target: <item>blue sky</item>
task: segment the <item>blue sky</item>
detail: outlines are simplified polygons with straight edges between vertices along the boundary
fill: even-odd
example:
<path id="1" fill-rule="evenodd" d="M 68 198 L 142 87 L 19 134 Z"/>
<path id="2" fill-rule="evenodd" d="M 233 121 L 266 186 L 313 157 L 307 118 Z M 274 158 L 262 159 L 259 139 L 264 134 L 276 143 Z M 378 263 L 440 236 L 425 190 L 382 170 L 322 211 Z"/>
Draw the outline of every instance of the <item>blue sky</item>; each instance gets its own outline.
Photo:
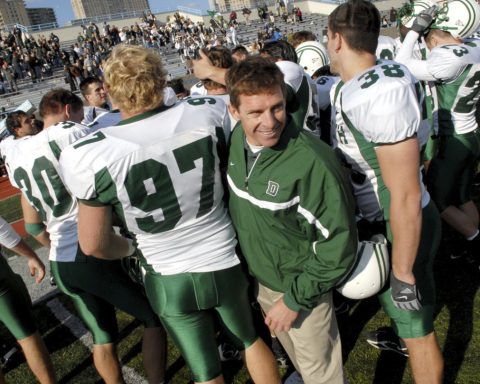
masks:
<path id="1" fill-rule="evenodd" d="M 25 3 L 27 7 L 49 7 L 54 9 L 59 24 L 62 25 L 66 22 L 74 18 L 70 0 L 26 0 Z M 208 9 L 208 0 L 177 0 L 174 4 L 195 8 L 204 9 L 202 10 Z M 165 8 L 167 4 L 172 4 L 171 2 L 164 0 L 149 0 L 150 7 L 153 10 Z"/>

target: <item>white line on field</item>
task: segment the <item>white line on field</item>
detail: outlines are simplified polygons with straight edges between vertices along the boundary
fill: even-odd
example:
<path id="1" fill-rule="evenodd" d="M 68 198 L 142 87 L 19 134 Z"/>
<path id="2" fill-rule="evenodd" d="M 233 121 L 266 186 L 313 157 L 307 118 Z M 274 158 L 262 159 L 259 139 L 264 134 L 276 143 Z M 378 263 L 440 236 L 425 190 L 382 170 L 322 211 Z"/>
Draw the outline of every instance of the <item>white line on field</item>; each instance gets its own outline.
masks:
<path id="1" fill-rule="evenodd" d="M 61 324 L 69 329 L 73 335 L 77 338 L 92 352 L 93 346 L 93 341 L 91 333 L 86 328 L 80 319 L 66 309 L 57 297 L 47 302 L 46 304 L 54 315 L 61 323 Z M 127 366 L 122 366 L 122 372 L 127 383 L 134 384 L 143 384 L 148 382 L 141 376 L 133 369 Z"/>

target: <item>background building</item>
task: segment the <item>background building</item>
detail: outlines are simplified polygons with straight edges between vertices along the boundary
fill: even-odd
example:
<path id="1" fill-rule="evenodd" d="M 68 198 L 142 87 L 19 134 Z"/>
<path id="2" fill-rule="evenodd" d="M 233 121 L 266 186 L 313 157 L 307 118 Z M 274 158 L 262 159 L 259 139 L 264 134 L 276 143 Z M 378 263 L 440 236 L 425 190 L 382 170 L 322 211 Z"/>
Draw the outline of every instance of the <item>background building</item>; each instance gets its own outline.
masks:
<path id="1" fill-rule="evenodd" d="M 0 28 L 7 26 L 13 25 L 17 23 L 25 26 L 29 26 L 30 22 L 27 14 L 23 0 L 0 0 Z"/>
<path id="2" fill-rule="evenodd" d="M 26 8 L 27 14 L 30 21 L 30 25 L 35 26 L 33 25 L 46 24 L 53 24 L 58 27 L 57 19 L 53 8 Z"/>
<path id="3" fill-rule="evenodd" d="M 244 8 L 244 7 L 248 8 L 253 11 L 259 6 L 266 3 L 267 5 L 271 3 L 269 1 L 253 0 L 214 0 L 216 7 L 210 9 L 215 9 L 221 12 L 229 12 L 233 10 L 240 10 Z M 209 1 L 210 8 L 211 6 Z"/>
<path id="4" fill-rule="evenodd" d="M 73 11 L 76 19 L 81 19 L 108 14 L 116 14 L 124 12 L 139 11 L 150 10 L 150 8 L 148 0 L 71 0 Z"/>

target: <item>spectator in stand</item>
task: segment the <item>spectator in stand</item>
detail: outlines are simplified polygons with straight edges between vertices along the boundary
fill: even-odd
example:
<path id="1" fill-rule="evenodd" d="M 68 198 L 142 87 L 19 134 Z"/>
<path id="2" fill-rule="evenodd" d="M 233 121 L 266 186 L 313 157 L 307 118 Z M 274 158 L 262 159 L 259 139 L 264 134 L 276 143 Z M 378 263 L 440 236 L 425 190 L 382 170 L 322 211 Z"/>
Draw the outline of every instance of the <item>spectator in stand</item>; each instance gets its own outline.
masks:
<path id="1" fill-rule="evenodd" d="M 299 22 L 303 22 L 303 15 L 301 10 L 300 7 L 297 7 L 296 12 L 296 16 Z"/>
<path id="2" fill-rule="evenodd" d="M 249 16 L 250 18 L 251 10 L 249 8 L 245 7 L 242 10 L 242 14 L 244 17 L 246 21 L 246 25 L 250 25 Z"/>
<path id="3" fill-rule="evenodd" d="M 237 13 L 233 10 L 230 14 L 229 19 L 231 24 L 237 24 Z"/>
<path id="4" fill-rule="evenodd" d="M 397 25 L 397 12 L 395 8 L 393 7 L 392 7 L 389 14 L 390 22 L 390 26 L 396 27 Z"/>
<path id="5" fill-rule="evenodd" d="M 280 4 L 281 0 L 275 0 L 275 4 L 274 5 L 276 16 L 278 16 L 278 18 L 281 14 L 281 9 Z"/>
<path id="6" fill-rule="evenodd" d="M 69 85 L 70 86 L 70 90 L 73 92 L 77 90 L 77 85 L 75 76 L 72 73 L 69 66 L 68 65 L 64 65 L 64 69 L 63 73 L 65 81 L 65 83 Z"/>
<path id="7" fill-rule="evenodd" d="M 17 82 L 16 84 L 15 76 L 12 69 L 5 60 L 1 66 L 0 70 L 1 78 L 2 76 L 4 82 L 8 84 L 9 88 L 9 92 L 13 93 L 18 91 Z"/>

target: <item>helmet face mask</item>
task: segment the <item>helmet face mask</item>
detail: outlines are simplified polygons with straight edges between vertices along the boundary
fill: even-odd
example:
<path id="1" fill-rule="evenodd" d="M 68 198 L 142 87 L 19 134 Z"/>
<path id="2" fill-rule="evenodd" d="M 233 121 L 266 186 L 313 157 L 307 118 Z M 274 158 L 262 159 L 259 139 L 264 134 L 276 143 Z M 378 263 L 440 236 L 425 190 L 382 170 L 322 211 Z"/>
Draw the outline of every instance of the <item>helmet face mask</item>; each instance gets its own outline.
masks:
<path id="1" fill-rule="evenodd" d="M 324 46 L 320 43 L 316 41 L 307 41 L 302 43 L 296 48 L 296 52 L 298 57 L 298 64 L 303 67 L 306 73 L 311 76 L 320 68 L 324 66 L 329 64 L 329 59 L 328 54 Z"/>
<path id="2" fill-rule="evenodd" d="M 398 13 L 401 24 L 408 28 L 412 26 L 413 22 L 418 15 L 423 11 L 434 5 L 439 7 L 437 15 L 429 29 L 438 29 L 449 33 L 454 37 L 458 37 L 463 38 L 472 35 L 478 28 L 480 24 L 480 7 L 475 0 L 456 0 L 435 2 L 430 0 L 417 0 L 413 4 L 407 3 L 401 8 Z"/>
<path id="3" fill-rule="evenodd" d="M 447 2 L 439 9 L 436 17 L 430 29 L 438 29 L 449 33 L 454 37 L 464 38 L 473 34 L 478 28 L 480 24 L 480 7 L 476 1 L 477 0 L 454 0 Z"/>
<path id="4" fill-rule="evenodd" d="M 399 25 L 400 24 L 410 29 L 413 23 L 413 22 L 418 15 L 423 11 L 427 9 L 436 4 L 434 1 L 428 0 L 416 0 L 413 4 L 409 2 L 404 5 L 398 12 Z"/>

